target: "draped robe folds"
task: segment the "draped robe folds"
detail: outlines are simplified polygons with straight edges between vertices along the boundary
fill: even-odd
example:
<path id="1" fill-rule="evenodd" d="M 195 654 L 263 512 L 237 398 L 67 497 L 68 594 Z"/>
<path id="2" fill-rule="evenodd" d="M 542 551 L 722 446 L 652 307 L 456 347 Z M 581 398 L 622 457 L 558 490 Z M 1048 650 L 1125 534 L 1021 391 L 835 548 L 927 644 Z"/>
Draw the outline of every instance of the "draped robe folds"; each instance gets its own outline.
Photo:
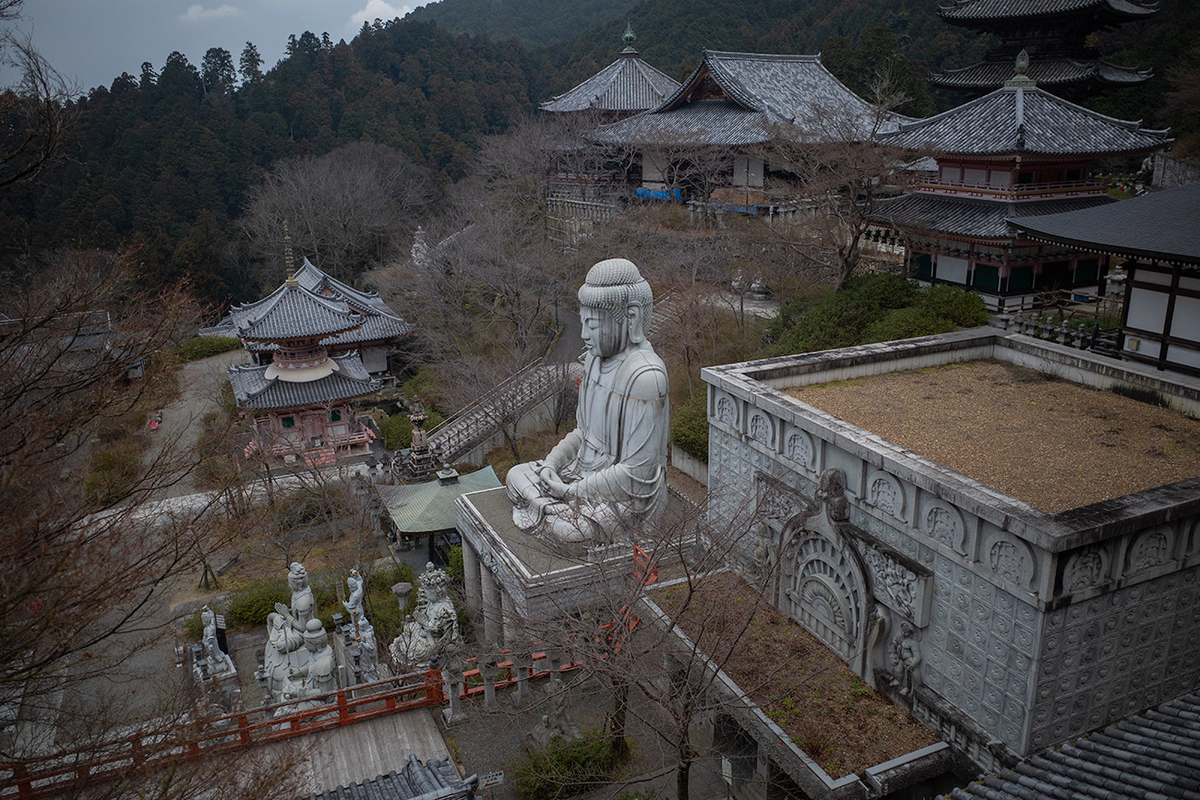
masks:
<path id="1" fill-rule="evenodd" d="M 648 524 L 666 505 L 666 451 L 669 432 L 668 384 L 665 367 L 650 345 L 644 341 L 605 360 L 590 353 L 585 359 L 585 377 L 581 383 L 577 411 L 578 427 L 553 448 L 544 461 L 515 467 L 509 479 L 510 496 L 518 507 L 513 518 L 523 529 L 546 520 L 559 537 L 571 540 L 599 537 L 610 539 L 619 527 Z M 544 464 L 554 469 L 569 486 L 563 501 L 537 494 L 537 469 Z M 563 534 L 574 525 L 580 535 Z"/>

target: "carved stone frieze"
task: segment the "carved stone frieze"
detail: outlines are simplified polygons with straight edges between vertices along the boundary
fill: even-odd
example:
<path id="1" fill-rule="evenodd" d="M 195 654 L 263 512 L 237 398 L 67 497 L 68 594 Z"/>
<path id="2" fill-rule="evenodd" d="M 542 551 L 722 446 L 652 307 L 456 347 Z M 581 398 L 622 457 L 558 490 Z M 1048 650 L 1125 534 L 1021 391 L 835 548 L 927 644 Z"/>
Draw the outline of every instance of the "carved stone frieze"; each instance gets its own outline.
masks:
<path id="1" fill-rule="evenodd" d="M 1031 588 L 1035 571 L 1033 554 L 1027 545 L 1015 539 L 1004 536 L 994 538 L 988 545 L 984 562 L 994 575 L 1002 579 L 1025 589 Z"/>
<path id="2" fill-rule="evenodd" d="M 922 521 L 924 530 L 936 541 L 951 548 L 960 553 L 965 553 L 965 539 L 966 529 L 961 512 L 949 505 L 935 504 L 927 507 L 924 513 Z"/>
<path id="3" fill-rule="evenodd" d="M 897 480 L 887 473 L 875 472 L 868 478 L 867 502 L 882 512 L 899 520 L 905 520 L 907 508 L 906 498 L 904 489 Z"/>
<path id="4" fill-rule="evenodd" d="M 870 569 L 873 577 L 876 596 L 887 605 L 912 620 L 917 619 L 918 587 L 918 576 L 914 571 L 908 568 L 876 546 L 863 542 L 860 547 L 860 553 Z"/>
<path id="5" fill-rule="evenodd" d="M 1062 583 L 1063 592 L 1069 594 L 1089 589 L 1103 582 L 1108 572 L 1109 556 L 1107 551 L 1099 547 L 1090 547 L 1072 553 L 1067 559 L 1064 569 Z"/>
<path id="6" fill-rule="evenodd" d="M 1173 533 L 1169 527 L 1161 526 L 1137 536 L 1133 541 L 1127 556 L 1126 572 L 1130 575 L 1148 571 L 1167 564 L 1170 560 L 1170 553 L 1174 539 Z"/>
<path id="7" fill-rule="evenodd" d="M 722 393 L 717 393 L 714 400 L 714 415 L 718 421 L 736 429 L 738 420 L 737 405 L 737 401 L 729 395 Z"/>
<path id="8" fill-rule="evenodd" d="M 808 471 L 813 471 L 815 466 L 815 449 L 812 438 L 807 432 L 792 428 L 786 435 L 784 446 L 784 454 L 787 458 L 796 463 Z"/>
<path id="9" fill-rule="evenodd" d="M 752 411 L 749 417 L 748 432 L 750 438 L 768 447 L 774 447 L 774 422 L 767 414 L 757 411 Z"/>

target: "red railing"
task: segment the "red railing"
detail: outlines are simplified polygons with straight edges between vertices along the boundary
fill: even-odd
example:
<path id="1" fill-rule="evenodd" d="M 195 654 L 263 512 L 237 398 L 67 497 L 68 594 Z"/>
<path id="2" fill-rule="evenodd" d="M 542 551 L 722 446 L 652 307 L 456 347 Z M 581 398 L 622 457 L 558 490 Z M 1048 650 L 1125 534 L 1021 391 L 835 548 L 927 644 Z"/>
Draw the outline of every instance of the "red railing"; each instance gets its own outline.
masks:
<path id="1" fill-rule="evenodd" d="M 179 761 L 190 761 L 302 736 L 418 708 L 441 705 L 447 701 L 440 669 L 421 673 L 412 673 L 315 696 L 322 705 L 307 710 L 287 712 L 287 707 L 295 703 L 281 703 L 136 734 L 96 746 L 0 766 L 0 799 L 25 800 L 50 797 L 80 786 L 90 786 L 135 772 Z M 477 668 L 466 669 L 460 698 L 475 697 L 486 692 L 482 675 Z M 497 689 L 517 684 L 512 660 L 497 663 L 504 676 L 493 683 Z M 551 670 L 531 668 L 530 681 L 546 677 Z M 533 653 L 532 662 L 545 661 L 545 653 Z M 561 665 L 561 671 L 577 668 L 574 662 Z"/>

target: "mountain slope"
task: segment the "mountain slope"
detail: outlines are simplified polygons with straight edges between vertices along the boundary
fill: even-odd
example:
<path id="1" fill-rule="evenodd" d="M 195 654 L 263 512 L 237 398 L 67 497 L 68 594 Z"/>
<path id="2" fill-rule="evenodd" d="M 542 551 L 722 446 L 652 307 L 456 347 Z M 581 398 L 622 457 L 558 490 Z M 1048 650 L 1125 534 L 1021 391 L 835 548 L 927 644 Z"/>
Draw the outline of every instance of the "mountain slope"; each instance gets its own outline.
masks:
<path id="1" fill-rule="evenodd" d="M 575 38 L 581 31 L 620 18 L 640 0 L 578 0 L 568 3 L 557 0 L 442 0 L 416 9 L 407 16 L 406 20 L 434 22 L 447 31 L 475 35 L 485 34 L 494 39 L 519 38 L 522 42 L 534 46 L 548 45 Z"/>

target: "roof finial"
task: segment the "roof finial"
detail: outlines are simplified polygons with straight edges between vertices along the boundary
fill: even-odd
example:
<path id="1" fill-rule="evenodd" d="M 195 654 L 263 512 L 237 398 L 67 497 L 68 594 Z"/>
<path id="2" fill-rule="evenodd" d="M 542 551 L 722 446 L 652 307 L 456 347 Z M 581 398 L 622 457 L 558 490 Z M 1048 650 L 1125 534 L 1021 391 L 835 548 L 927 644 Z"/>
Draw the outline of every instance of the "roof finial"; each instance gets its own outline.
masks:
<path id="1" fill-rule="evenodd" d="M 1028 77 L 1027 73 L 1030 65 L 1030 58 L 1026 49 L 1022 49 L 1017 56 L 1015 64 L 1015 72 L 1014 77 L 1005 82 L 1005 87 L 1035 87 L 1037 82 Z"/>
<path id="2" fill-rule="evenodd" d="M 286 217 L 283 221 L 284 231 L 284 253 L 285 263 L 289 278 L 294 275 L 294 261 L 291 244 L 289 227 Z"/>
<path id="3" fill-rule="evenodd" d="M 622 40 L 626 46 L 622 52 L 625 54 L 636 54 L 637 51 L 634 49 L 633 44 L 636 39 L 636 36 L 633 31 L 631 24 L 627 22 L 627 26 L 622 36 Z"/>

